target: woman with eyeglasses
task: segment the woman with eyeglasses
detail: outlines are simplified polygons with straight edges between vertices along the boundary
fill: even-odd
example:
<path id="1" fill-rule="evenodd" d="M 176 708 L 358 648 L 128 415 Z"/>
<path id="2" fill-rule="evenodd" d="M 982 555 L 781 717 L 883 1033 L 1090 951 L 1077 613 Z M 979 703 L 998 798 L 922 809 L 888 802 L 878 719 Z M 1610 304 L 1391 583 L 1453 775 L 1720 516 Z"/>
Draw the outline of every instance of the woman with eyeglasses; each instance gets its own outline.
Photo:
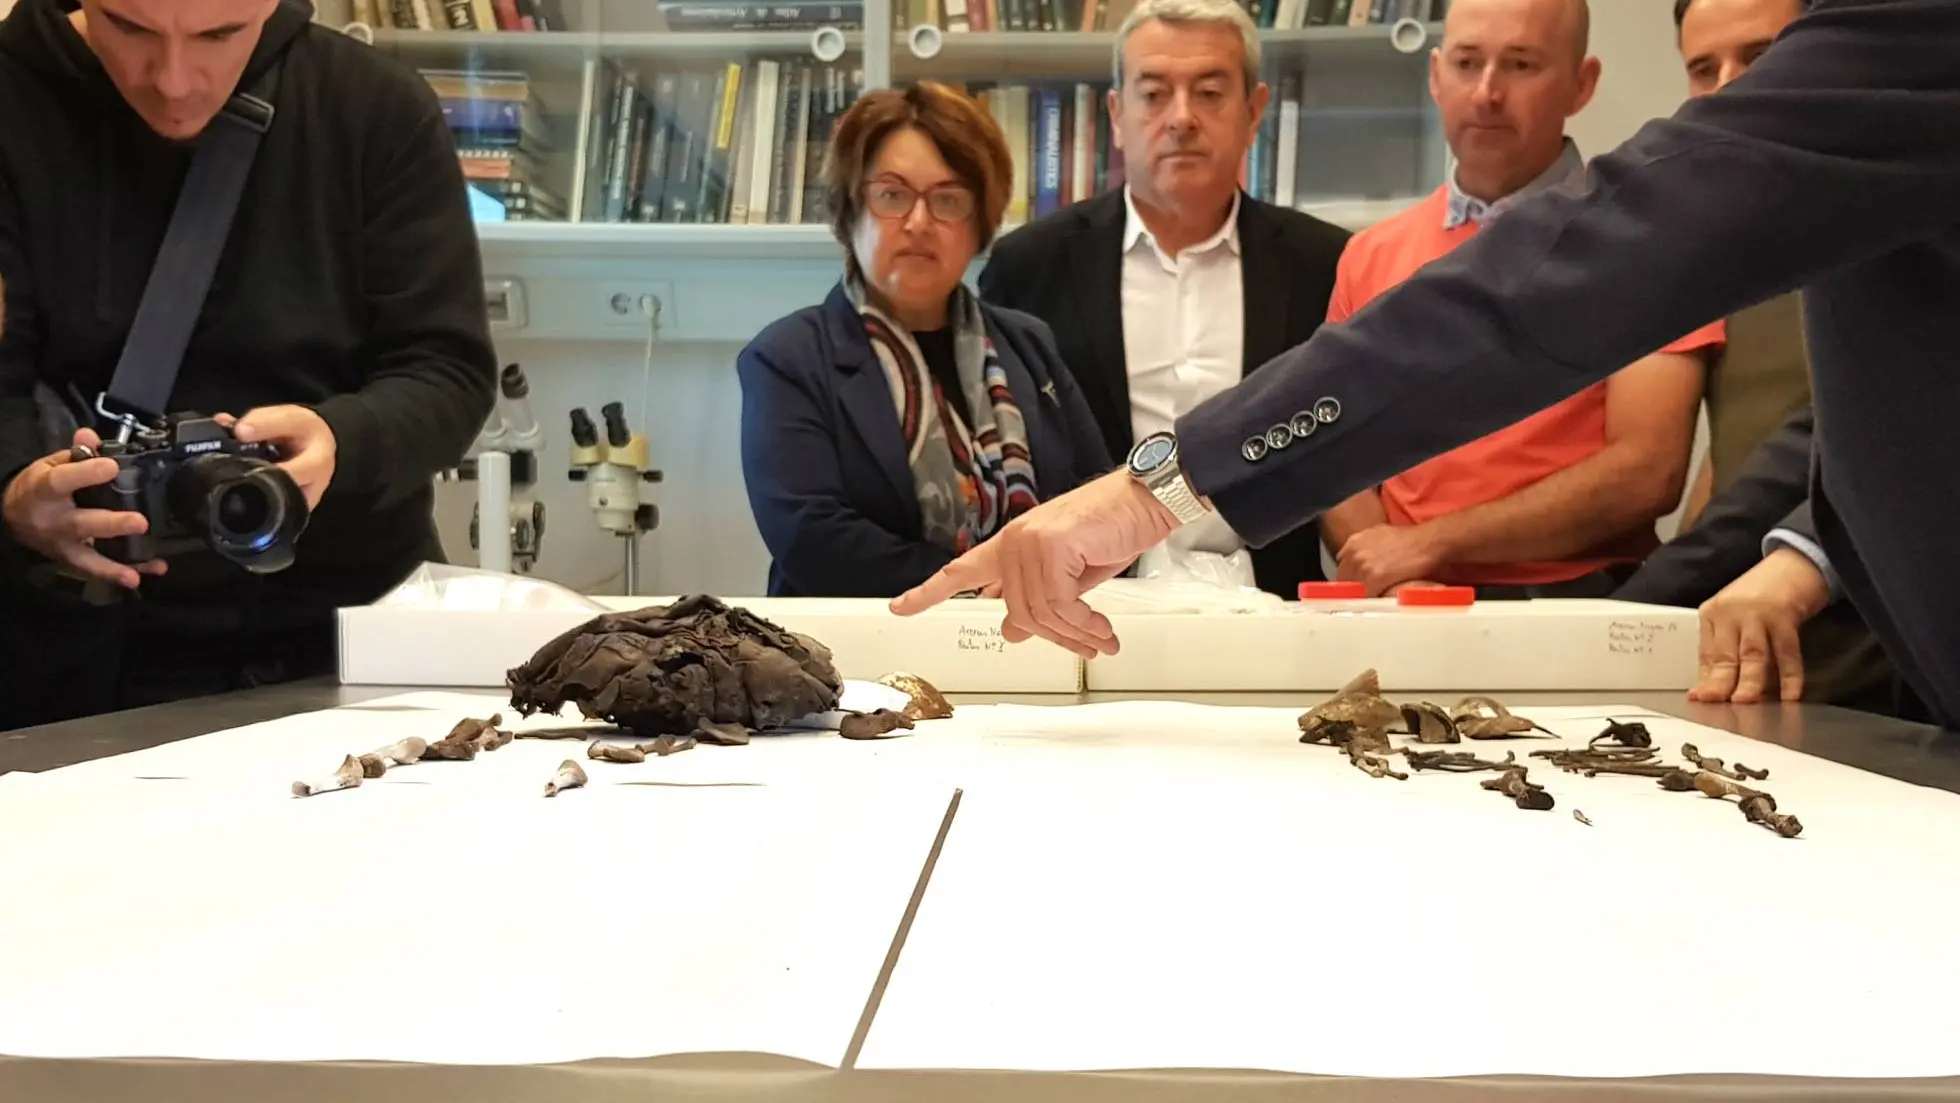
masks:
<path id="1" fill-rule="evenodd" d="M 1007 205 L 1014 170 L 1001 130 L 987 112 L 950 86 L 923 82 L 864 95 L 836 124 L 825 180 L 833 232 L 846 251 L 843 276 L 822 304 L 806 308 L 768 326 L 739 354 L 742 462 L 752 512 L 773 560 L 766 590 L 772 596 L 895 596 L 920 583 L 1025 510 L 1110 470 L 1113 461 L 1046 324 L 1031 315 L 985 303 L 964 281 L 973 258 L 991 243 Z"/>

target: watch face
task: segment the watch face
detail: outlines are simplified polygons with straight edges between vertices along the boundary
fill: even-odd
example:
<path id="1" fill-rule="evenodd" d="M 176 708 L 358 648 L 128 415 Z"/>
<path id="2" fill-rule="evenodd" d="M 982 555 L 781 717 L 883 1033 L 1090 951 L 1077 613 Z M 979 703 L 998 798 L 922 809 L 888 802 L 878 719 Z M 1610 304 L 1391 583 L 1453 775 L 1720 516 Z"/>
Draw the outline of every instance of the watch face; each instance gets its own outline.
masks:
<path id="1" fill-rule="evenodd" d="M 1132 459 L 1132 468 L 1140 475 L 1147 475 L 1159 469 L 1172 458 L 1175 451 L 1175 441 L 1169 437 L 1161 436 L 1148 439 L 1139 446 Z"/>

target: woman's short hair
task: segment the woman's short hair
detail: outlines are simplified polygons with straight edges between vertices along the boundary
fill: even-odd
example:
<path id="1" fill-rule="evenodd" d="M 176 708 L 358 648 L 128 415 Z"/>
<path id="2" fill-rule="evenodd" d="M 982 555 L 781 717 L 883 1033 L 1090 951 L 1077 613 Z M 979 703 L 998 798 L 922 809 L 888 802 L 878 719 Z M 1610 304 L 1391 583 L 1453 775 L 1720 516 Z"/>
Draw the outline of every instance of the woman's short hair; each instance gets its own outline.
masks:
<path id="1" fill-rule="evenodd" d="M 1006 210 L 1013 173 L 1012 158 L 1000 127 L 989 112 L 956 89 L 938 82 L 921 81 L 906 87 L 873 90 L 860 97 L 840 120 L 832 138 L 825 182 L 833 232 L 848 251 L 864 206 L 862 189 L 878 150 L 891 133 L 914 126 L 927 135 L 956 177 L 974 193 L 978 246 L 982 251 L 991 244 Z"/>

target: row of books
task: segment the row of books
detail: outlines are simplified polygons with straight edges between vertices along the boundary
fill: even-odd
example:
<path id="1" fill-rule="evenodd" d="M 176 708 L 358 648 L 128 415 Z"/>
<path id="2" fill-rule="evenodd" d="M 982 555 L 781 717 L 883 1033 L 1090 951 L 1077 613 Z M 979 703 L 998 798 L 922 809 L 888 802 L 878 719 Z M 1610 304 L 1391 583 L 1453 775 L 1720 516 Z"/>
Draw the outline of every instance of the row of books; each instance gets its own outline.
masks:
<path id="1" fill-rule="evenodd" d="M 1136 0 L 893 0 L 893 20 L 898 31 L 929 24 L 950 33 L 997 31 L 1042 32 L 1111 30 L 1119 26 Z M 572 29 L 560 13 L 557 0 L 354 0 L 355 18 L 377 27 L 396 29 L 529 32 Z M 863 26 L 864 0 L 658 0 L 653 6 L 668 31 L 790 30 L 829 26 L 852 30 Z M 1445 17 L 1448 0 L 1238 0 L 1261 28 L 1282 30 L 1318 26 L 1388 24 L 1407 18 L 1434 22 Z"/>
<path id="2" fill-rule="evenodd" d="M 469 189 L 478 221 L 565 220 L 569 213 L 562 198 L 540 180 L 542 168 L 557 146 L 540 101 L 525 73 L 518 72 L 423 69 L 420 74 L 437 94 Z"/>
<path id="3" fill-rule="evenodd" d="M 950 33 L 1002 31 L 1025 32 L 1089 32 L 1113 30 L 1121 26 L 1136 0 L 894 0 L 894 26 L 901 31 L 928 24 Z M 1317 26 L 1361 26 L 1388 24 L 1405 19 L 1434 22 L 1446 16 L 1448 0 L 1238 0 L 1261 29 L 1298 29 Z"/>
<path id="4" fill-rule="evenodd" d="M 413 31 L 526 32 L 575 30 L 561 14 L 558 0 L 353 0 L 354 19 L 378 28 Z M 665 31 L 792 29 L 828 26 L 852 30 L 863 26 L 863 0 L 659 0 L 644 7 L 658 11 Z"/>
<path id="5" fill-rule="evenodd" d="M 782 224 L 823 223 L 830 217 L 823 185 L 825 159 L 835 122 L 863 92 L 863 72 L 797 58 L 761 59 L 646 73 L 620 61 L 604 61 L 594 86 L 584 164 L 576 167 L 571 188 L 583 194 L 577 217 L 587 222 Z M 996 119 L 1008 146 L 1014 168 L 1003 225 L 1013 227 L 1124 184 L 1124 167 L 1105 105 L 1109 85 L 1096 82 L 970 83 L 960 87 Z M 498 218 L 562 220 L 573 215 L 544 182 L 541 169 L 553 149 L 523 75 L 423 71 L 443 100 L 471 186 L 502 205 Z M 1249 153 L 1243 184 L 1256 198 L 1292 207 L 1309 197 L 1300 180 L 1304 72 L 1289 67 L 1277 79 L 1275 99 Z"/>
<path id="6" fill-rule="evenodd" d="M 434 30 L 488 32 L 541 32 L 568 29 L 557 0 L 353 0 L 353 18 L 376 28 L 429 31 Z"/>
<path id="7" fill-rule="evenodd" d="M 646 74 L 628 64 L 607 60 L 590 108 L 593 127 L 577 185 L 583 195 L 583 222 L 706 223 L 766 224 L 824 222 L 828 216 L 821 180 L 825 154 L 835 122 L 863 92 L 863 69 L 822 64 L 803 57 L 756 59 Z"/>

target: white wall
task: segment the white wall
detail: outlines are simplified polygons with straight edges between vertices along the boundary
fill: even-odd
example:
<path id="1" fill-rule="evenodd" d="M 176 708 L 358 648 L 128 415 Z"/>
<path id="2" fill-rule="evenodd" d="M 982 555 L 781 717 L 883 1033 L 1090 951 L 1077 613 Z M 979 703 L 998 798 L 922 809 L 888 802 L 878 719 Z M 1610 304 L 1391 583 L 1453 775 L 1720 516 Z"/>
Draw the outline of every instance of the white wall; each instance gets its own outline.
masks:
<path id="1" fill-rule="evenodd" d="M 531 384 L 534 409 L 547 437 L 536 496 L 546 507 L 546 529 L 536 575 L 589 592 L 620 593 L 623 553 L 619 540 L 600 530 L 586 504 L 584 484 L 568 481 L 569 409 L 582 405 L 597 423 L 604 403 L 622 401 L 630 424 L 648 436 L 653 465 L 664 473 L 664 482 L 643 489 L 660 508 L 659 527 L 641 540 L 639 593 L 703 592 L 750 596 L 762 592 L 769 560 L 750 516 L 739 465 L 739 391 L 732 366 L 740 345 L 711 342 L 661 343 L 650 375 L 645 373 L 644 343 L 506 341 L 498 349 L 502 361 L 522 363 Z M 438 521 L 452 561 L 474 563 L 467 532 L 477 489 L 473 482 L 438 486 Z"/>

